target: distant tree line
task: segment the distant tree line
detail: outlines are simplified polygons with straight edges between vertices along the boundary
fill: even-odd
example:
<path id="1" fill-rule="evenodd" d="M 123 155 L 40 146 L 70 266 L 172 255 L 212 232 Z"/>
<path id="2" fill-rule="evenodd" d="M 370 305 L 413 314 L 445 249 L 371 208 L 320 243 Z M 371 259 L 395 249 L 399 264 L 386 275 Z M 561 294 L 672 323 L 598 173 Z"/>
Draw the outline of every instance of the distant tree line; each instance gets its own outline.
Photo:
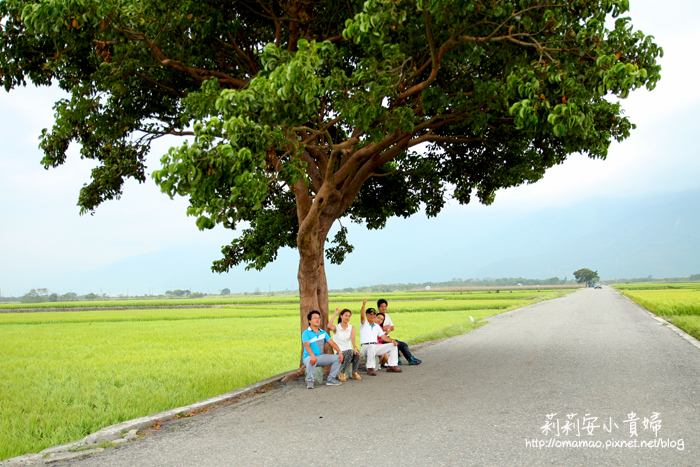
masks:
<path id="1" fill-rule="evenodd" d="M 654 278 L 650 275 L 646 277 L 634 278 L 625 278 L 621 279 L 605 280 L 601 282 L 608 284 L 621 283 L 629 283 L 652 282 L 681 282 L 696 281 L 700 281 L 700 274 L 693 274 L 687 277 Z"/>
<path id="2" fill-rule="evenodd" d="M 183 290 L 177 289 L 175 290 L 168 290 L 164 293 L 167 296 L 179 298 L 183 297 L 188 298 L 201 298 L 207 295 L 201 292 L 192 292 L 189 290 Z"/>
<path id="3" fill-rule="evenodd" d="M 406 291 L 410 290 L 440 287 L 482 287 L 505 286 L 515 286 L 519 284 L 524 286 L 543 285 L 554 285 L 575 284 L 576 282 L 567 278 L 561 279 L 557 277 L 553 277 L 546 279 L 529 279 L 521 277 L 495 278 L 487 278 L 481 279 L 468 279 L 454 278 L 450 281 L 438 282 L 383 284 L 353 288 L 335 289 L 330 291 L 336 293 L 376 293 L 398 291 Z"/>
<path id="4" fill-rule="evenodd" d="M 384 284 L 329 290 L 333 293 L 376 293 L 400 291 L 440 287 L 476 287 L 515 286 L 519 284 L 526 286 L 575 284 L 577 280 L 560 279 L 556 277 L 545 279 L 529 279 L 521 277 L 495 278 L 487 278 L 481 279 L 468 279 L 454 278 L 449 281 L 437 282 Z M 92 293 L 82 295 L 72 292 L 63 294 L 51 293 L 45 288 L 32 289 L 21 297 L 7 296 L 0 297 L 0 301 L 19 301 L 23 303 L 60 302 L 82 300 L 107 300 L 111 298 L 105 292 L 100 295 Z M 700 281 L 700 273 L 688 277 L 654 278 L 650 275 L 642 278 L 634 278 L 607 280 L 601 281 L 607 284 L 616 283 Z M 208 296 L 204 293 L 178 289 L 165 291 L 165 296 L 181 298 L 199 298 Z M 230 288 L 225 288 L 220 291 L 220 295 L 231 295 Z M 156 296 L 132 297 L 130 298 L 152 298 L 163 297 L 163 295 Z M 252 295 L 262 295 L 260 289 L 256 288 Z M 287 290 L 280 292 L 273 292 L 284 294 L 288 293 L 292 294 L 296 291 Z M 249 295 L 246 291 L 243 295 Z"/>
<path id="5" fill-rule="evenodd" d="M 70 292 L 63 294 L 53 293 L 49 293 L 48 289 L 44 288 L 40 288 L 36 289 L 32 289 L 26 294 L 19 298 L 19 301 L 23 303 L 61 302 L 88 299 L 106 298 L 106 293 L 101 297 L 92 293 L 80 296 L 74 292 Z"/>

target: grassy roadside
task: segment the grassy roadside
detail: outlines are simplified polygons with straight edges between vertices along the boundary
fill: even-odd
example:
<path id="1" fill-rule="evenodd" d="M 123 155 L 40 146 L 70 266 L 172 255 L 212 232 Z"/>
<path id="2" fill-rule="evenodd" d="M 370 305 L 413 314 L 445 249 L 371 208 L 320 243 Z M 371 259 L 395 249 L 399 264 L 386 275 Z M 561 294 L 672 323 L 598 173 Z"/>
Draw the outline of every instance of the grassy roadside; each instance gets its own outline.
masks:
<path id="1" fill-rule="evenodd" d="M 687 333 L 700 340 L 700 283 L 689 283 L 687 284 L 673 284 L 673 288 L 665 284 L 649 284 L 615 285 L 614 288 L 635 302 L 653 313 L 666 319 Z"/>
<path id="2" fill-rule="evenodd" d="M 155 310 L 106 310 L 75 312 L 8 313 L 0 315 L 0 402 L 0 460 L 79 439 L 108 425 L 190 403 L 235 389 L 297 367 L 299 351 L 299 313 L 297 305 L 253 305 L 243 308 Z M 507 294 L 500 294 L 502 299 L 398 302 L 391 301 L 389 310 L 397 326 L 396 337 L 412 344 L 462 334 L 484 323 L 483 318 L 561 295 L 539 292 L 513 299 Z M 352 324 L 359 325 L 359 302 L 337 302 L 336 306 L 353 310 Z"/>

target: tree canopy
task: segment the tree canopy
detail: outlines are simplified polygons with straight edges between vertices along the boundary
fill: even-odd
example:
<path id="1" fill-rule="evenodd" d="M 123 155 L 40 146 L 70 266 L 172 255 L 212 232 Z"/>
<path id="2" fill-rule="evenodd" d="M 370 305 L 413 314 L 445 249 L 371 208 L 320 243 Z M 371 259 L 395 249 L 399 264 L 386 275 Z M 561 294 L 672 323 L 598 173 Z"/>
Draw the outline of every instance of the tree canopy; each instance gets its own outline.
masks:
<path id="1" fill-rule="evenodd" d="M 578 270 L 573 273 L 575 278 L 578 283 L 586 283 L 591 282 L 599 278 L 598 272 L 585 268 L 583 268 Z"/>
<path id="2" fill-rule="evenodd" d="M 162 167 L 152 174 L 164 193 L 189 197 L 188 213 L 202 230 L 220 224 L 231 229 L 244 228 L 212 266 L 219 273 L 241 263 L 259 269 L 274 260 L 280 247 L 298 248 L 302 327 L 307 310 L 318 309 L 327 317 L 327 293 L 324 260 L 340 263 L 352 249 L 343 226 L 327 248 L 327 235 L 335 222 L 343 218 L 378 230 L 393 216 L 409 216 L 421 210 L 435 217 L 450 197 L 463 205 L 475 198 L 488 205 L 500 188 L 535 182 L 574 152 L 605 159 L 611 141 L 627 138 L 633 126 L 618 102 L 638 87 L 653 89 L 659 78 L 661 49 L 647 36 L 631 26 L 628 0 L 308 0 L 304 1 L 246 0 L 231 2 L 208 0 L 169 2 L 149 0 L 5 0 L 0 3 L 0 78 L 6 90 L 31 82 L 40 86 L 55 83 L 71 95 L 55 104 L 55 124 L 40 136 L 46 169 L 65 163 L 68 145 L 79 142 L 81 157 L 97 160 L 91 181 L 82 188 L 78 203 L 82 213 L 93 212 L 101 202 L 119 197 L 126 178 L 146 181 L 145 157 L 153 141 L 169 134 L 188 137 L 162 157 Z"/>

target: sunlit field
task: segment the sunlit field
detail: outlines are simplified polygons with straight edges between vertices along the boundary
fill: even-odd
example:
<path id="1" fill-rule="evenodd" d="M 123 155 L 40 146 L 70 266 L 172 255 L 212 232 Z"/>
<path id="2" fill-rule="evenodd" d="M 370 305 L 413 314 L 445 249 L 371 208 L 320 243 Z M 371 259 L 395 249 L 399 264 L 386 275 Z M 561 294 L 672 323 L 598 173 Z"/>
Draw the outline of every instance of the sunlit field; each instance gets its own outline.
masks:
<path id="1" fill-rule="evenodd" d="M 0 460 L 76 440 L 107 426 L 126 420 L 184 405 L 232 390 L 298 367 L 300 349 L 298 304 L 261 304 L 243 306 L 188 309 L 134 309 L 60 312 L 0 313 L 0 402 Z M 457 335 L 473 329 L 485 317 L 530 304 L 535 301 L 559 296 L 555 291 L 450 295 L 416 295 L 423 300 L 401 301 L 414 297 L 409 294 L 382 294 L 390 303 L 389 310 L 397 327 L 392 335 L 411 344 Z M 345 295 L 343 301 L 333 301 L 329 308 L 348 308 L 353 311 L 352 324 L 359 325 L 360 297 Z"/>
<path id="2" fill-rule="evenodd" d="M 678 327 L 696 338 L 700 340 L 700 283 L 672 284 L 650 284 L 615 285 L 614 287 L 640 305 L 652 312 L 669 320 Z"/>
<path id="3" fill-rule="evenodd" d="M 696 282 L 683 283 L 679 282 L 645 282 L 643 283 L 621 284 L 612 285 L 613 287 L 619 290 L 691 290 L 700 290 L 700 283 Z"/>

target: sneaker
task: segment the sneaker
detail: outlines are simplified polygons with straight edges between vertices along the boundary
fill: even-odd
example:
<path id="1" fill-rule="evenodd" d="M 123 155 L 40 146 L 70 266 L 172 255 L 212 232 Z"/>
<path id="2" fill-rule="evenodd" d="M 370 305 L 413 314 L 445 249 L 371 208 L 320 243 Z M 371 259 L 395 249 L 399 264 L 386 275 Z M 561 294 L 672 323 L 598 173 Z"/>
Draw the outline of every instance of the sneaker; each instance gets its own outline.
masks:
<path id="1" fill-rule="evenodd" d="M 362 379 L 358 373 L 357 372 L 353 372 L 352 374 L 353 378 L 357 380 L 361 380 Z"/>
<path id="2" fill-rule="evenodd" d="M 342 382 L 346 382 L 346 377 L 345 373 L 341 373 L 338 375 L 338 379 Z"/>
<path id="3" fill-rule="evenodd" d="M 398 365 L 402 365 L 401 359 L 399 357 L 398 361 Z"/>
<path id="4" fill-rule="evenodd" d="M 326 382 L 326 385 L 331 386 L 339 386 L 343 384 L 335 378 L 328 378 Z"/>
<path id="5" fill-rule="evenodd" d="M 422 360 L 417 359 L 413 358 L 412 360 L 409 360 L 409 365 L 418 365 L 422 363 Z"/>
<path id="6" fill-rule="evenodd" d="M 314 389 L 314 381 L 307 381 L 307 389 Z"/>

